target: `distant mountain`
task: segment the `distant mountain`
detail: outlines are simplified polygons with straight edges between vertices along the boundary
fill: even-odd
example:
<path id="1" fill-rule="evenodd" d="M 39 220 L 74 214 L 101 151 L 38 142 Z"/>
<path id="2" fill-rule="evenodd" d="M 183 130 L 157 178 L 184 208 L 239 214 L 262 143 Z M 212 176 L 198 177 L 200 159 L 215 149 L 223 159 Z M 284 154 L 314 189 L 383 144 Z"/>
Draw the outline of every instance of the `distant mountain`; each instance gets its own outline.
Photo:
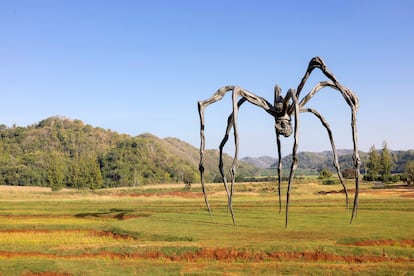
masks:
<path id="1" fill-rule="evenodd" d="M 297 154 L 298 160 L 298 169 L 308 170 L 318 172 L 324 169 L 328 169 L 334 171 L 335 169 L 333 165 L 333 156 L 332 151 L 325 151 L 321 152 L 300 152 Z M 406 151 L 391 151 L 392 158 L 394 164 L 391 171 L 393 173 L 399 173 L 404 172 L 407 161 L 414 160 L 414 150 L 408 150 Z M 277 168 L 277 159 L 268 156 L 258 157 L 259 158 L 249 157 L 245 157 L 240 159 L 262 169 Z M 353 150 L 347 149 L 339 149 L 337 151 L 339 164 L 342 170 L 353 167 L 353 158 L 352 160 Z M 361 160 L 361 171 L 364 172 L 368 157 L 368 153 L 360 151 L 359 153 Z M 282 166 L 285 168 L 289 168 L 292 161 L 292 155 L 291 154 L 282 158 Z"/>
<path id="2" fill-rule="evenodd" d="M 310 170 L 318 172 L 324 169 L 335 170 L 333 163 L 333 155 L 331 151 L 325 151 L 321 152 L 300 152 L 297 154 L 298 162 L 298 169 Z M 351 150 L 342 149 L 337 151 L 338 159 L 341 169 L 352 168 L 353 164 L 352 157 L 353 151 Z M 282 160 L 283 167 L 288 168 L 292 161 L 292 155 L 290 155 L 283 157 Z M 364 166 L 366 162 L 368 154 L 360 151 L 359 153 L 361 160 L 361 169 L 364 170 Z M 277 167 L 277 163 L 275 163 L 270 167 Z"/>
<path id="3" fill-rule="evenodd" d="M 262 156 L 257 158 L 251 157 L 245 157 L 240 160 L 243 161 L 259 168 L 264 169 L 270 168 L 277 160 L 276 158 L 268 156 Z"/>

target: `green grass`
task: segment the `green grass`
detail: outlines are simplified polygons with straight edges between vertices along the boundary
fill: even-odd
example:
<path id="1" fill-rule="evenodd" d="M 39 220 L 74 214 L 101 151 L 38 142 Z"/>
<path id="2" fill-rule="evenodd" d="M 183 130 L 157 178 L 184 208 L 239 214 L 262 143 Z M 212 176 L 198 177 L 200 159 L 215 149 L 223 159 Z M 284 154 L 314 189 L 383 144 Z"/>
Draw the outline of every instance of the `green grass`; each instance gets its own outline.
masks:
<path id="1" fill-rule="evenodd" d="M 227 209 L 226 196 L 221 185 L 208 185 L 209 197 L 214 217 L 209 217 L 197 184 L 191 191 L 182 190 L 184 185 L 162 187 L 119 189 L 108 189 L 96 191 L 83 191 L 65 190 L 53 193 L 46 190 L 4 189 L 0 196 L 0 275 L 13 275 L 48 272 L 73 275 L 126 275 L 131 274 L 174 275 L 219 275 L 224 274 L 247 275 L 302 274 L 409 274 L 414 268 L 413 230 L 414 226 L 414 197 L 402 197 L 398 194 L 385 195 L 379 193 L 373 194 L 370 185 L 363 185 L 357 219 L 350 225 L 350 211 L 346 210 L 343 194 L 319 195 L 318 191 L 341 190 L 339 185 L 321 185 L 313 182 L 294 185 L 291 196 L 288 228 L 284 224 L 284 208 L 279 215 L 276 192 L 272 183 L 255 183 L 237 184 L 233 203 L 237 224 L 233 226 Z M 372 241 L 363 246 L 356 243 Z"/>

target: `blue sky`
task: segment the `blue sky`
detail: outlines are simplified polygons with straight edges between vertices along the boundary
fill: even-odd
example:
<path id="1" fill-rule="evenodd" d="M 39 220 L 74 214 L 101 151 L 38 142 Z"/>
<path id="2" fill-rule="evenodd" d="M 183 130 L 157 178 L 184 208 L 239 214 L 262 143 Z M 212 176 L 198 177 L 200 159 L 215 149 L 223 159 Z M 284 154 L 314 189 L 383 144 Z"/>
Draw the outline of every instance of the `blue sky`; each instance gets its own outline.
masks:
<path id="1" fill-rule="evenodd" d="M 81 120 L 88 124 L 132 135 L 149 132 L 161 137 L 175 137 L 199 147 L 199 125 L 196 101 L 208 98 L 219 88 L 225 85 L 238 85 L 273 102 L 273 86 L 278 83 L 284 94 L 290 88 L 296 88 L 306 69 L 308 61 L 315 56 L 321 56 L 342 84 L 354 91 L 361 98 L 358 119 L 359 148 L 367 152 L 372 144 L 381 149 L 384 140 L 394 150 L 413 149 L 414 90 L 412 80 L 414 73 L 414 1 L 234 1 L 228 0 L 214 1 L 75 1 L 10 1 L 0 0 L 0 93 L 2 101 L 0 124 L 26 126 L 51 116 L 58 115 Z M 241 109 L 239 118 L 240 134 L 240 156 L 276 155 L 273 119 L 257 107 L 245 105 Z M 317 94 L 307 106 L 317 108 L 329 121 L 338 148 L 352 148 L 349 108 L 337 92 L 327 89 Z M 210 106 L 206 109 L 206 135 L 208 148 L 217 148 L 225 129 L 226 118 L 231 111 L 230 94 L 223 101 Z M 302 114 L 299 151 L 313 151 L 330 150 L 330 145 L 326 132 L 319 122 L 309 114 Z M 319 81 L 327 80 L 318 71 L 308 80 L 308 90 Z M 290 153 L 293 139 L 289 138 L 282 141 L 283 155 Z M 226 150 L 230 153 L 233 149 L 230 144 Z"/>

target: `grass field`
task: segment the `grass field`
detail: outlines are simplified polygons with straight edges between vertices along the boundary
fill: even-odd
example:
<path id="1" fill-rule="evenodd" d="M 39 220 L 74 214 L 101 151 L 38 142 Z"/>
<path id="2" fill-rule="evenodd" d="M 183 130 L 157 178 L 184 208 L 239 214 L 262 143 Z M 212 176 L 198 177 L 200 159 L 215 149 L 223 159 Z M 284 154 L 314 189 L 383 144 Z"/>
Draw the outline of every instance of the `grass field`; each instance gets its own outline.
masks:
<path id="1" fill-rule="evenodd" d="M 346 211 L 344 195 L 336 192 L 342 189 L 334 185 L 320 185 L 314 180 L 310 182 L 295 183 L 292 193 L 288 228 L 284 227 L 284 212 L 279 214 L 274 183 L 249 183 L 237 184 L 233 204 L 238 226 L 233 226 L 226 205 L 226 196 L 222 185 L 208 184 L 208 192 L 213 214 L 212 219 L 208 215 L 199 185 L 193 185 L 192 190 L 184 190 L 184 185 L 157 185 L 131 188 L 90 191 L 65 190 L 53 192 L 46 188 L 0 186 L 0 275 L 228 275 L 302 275 L 311 274 L 340 275 L 357 274 L 394 275 L 414 275 L 414 190 L 402 186 L 374 189 L 368 184 L 363 184 L 360 199 L 360 207 L 357 219 L 350 225 L 350 211 Z"/>

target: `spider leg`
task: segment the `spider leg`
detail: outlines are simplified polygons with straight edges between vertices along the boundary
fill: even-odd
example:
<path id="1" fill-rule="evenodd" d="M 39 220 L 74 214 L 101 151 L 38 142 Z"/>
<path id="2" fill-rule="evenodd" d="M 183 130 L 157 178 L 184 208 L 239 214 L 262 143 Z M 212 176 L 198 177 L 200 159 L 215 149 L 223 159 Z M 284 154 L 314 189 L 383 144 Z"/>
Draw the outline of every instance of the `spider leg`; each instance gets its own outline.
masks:
<path id="1" fill-rule="evenodd" d="M 346 207 L 348 211 L 349 205 L 349 198 L 347 188 L 346 188 L 342 174 L 340 170 L 337 153 L 335 145 L 333 138 L 332 132 L 328 123 L 325 119 L 319 112 L 314 109 L 310 108 L 306 108 L 308 109 L 301 109 L 301 112 L 309 112 L 313 114 L 317 117 L 318 117 L 322 124 L 326 129 L 327 130 L 330 141 L 332 148 L 334 162 L 334 166 L 337 172 L 338 177 L 343 188 L 346 196 Z"/>
<path id="2" fill-rule="evenodd" d="M 281 150 L 281 146 L 280 135 L 279 135 L 276 130 L 276 137 L 278 153 L 278 166 L 277 170 L 278 174 L 278 193 L 279 209 L 279 213 L 281 213 L 282 206 L 281 197 L 281 185 L 282 167 L 282 163 Z"/>
<path id="3" fill-rule="evenodd" d="M 234 191 L 235 178 L 236 174 L 236 168 L 238 156 L 239 142 L 238 130 L 237 123 L 238 112 L 239 106 L 237 102 L 238 97 L 241 96 L 242 98 L 241 103 L 247 101 L 257 106 L 263 108 L 267 112 L 273 115 L 275 111 L 274 110 L 272 105 L 267 101 L 263 98 L 256 95 L 240 87 L 235 87 L 233 93 L 233 111 L 232 115 L 233 121 L 233 131 L 234 135 L 235 151 L 233 161 L 230 170 L 232 179 L 231 184 L 229 202 L 229 207 L 232 211 L 232 199 Z M 234 217 L 233 222 L 234 224 Z"/>
<path id="4" fill-rule="evenodd" d="M 294 109 L 294 116 L 295 120 L 294 129 L 294 143 L 292 153 L 292 162 L 290 170 L 290 175 L 289 175 L 287 192 L 286 203 L 286 208 L 285 227 L 287 227 L 288 223 L 289 200 L 290 196 L 291 188 L 291 184 L 293 180 L 294 174 L 297 167 L 298 162 L 297 157 L 298 142 L 299 130 L 299 112 L 300 114 L 299 106 L 295 93 L 295 91 L 291 89 L 290 88 L 287 94 L 291 96 L 292 98 Z"/>
<path id="5" fill-rule="evenodd" d="M 353 142 L 353 157 L 355 173 L 355 191 L 353 209 L 351 219 L 351 223 L 356 216 L 358 207 L 359 184 L 360 170 L 360 159 L 358 149 L 358 144 L 356 122 L 356 116 L 357 110 L 359 106 L 359 100 L 356 94 L 349 89 L 341 85 L 336 79 L 334 75 L 327 70 L 324 64 L 321 68 L 325 75 L 332 80 L 332 82 L 328 81 L 320 82 L 301 100 L 299 104 L 301 108 L 320 90 L 325 87 L 330 87 L 339 91 L 351 109 L 352 114 L 351 121 L 352 132 Z"/>
<path id="6" fill-rule="evenodd" d="M 322 84 L 322 87 L 316 89 L 314 93 L 309 93 L 301 102 L 301 107 L 320 89 L 323 87 L 328 86 L 332 87 L 340 91 L 345 100 L 350 107 L 352 111 L 352 115 L 351 122 L 353 141 L 354 149 L 353 158 L 355 169 L 355 189 L 354 202 L 351 220 L 351 224 L 356 215 L 358 207 L 359 184 L 360 166 L 360 160 L 358 150 L 357 141 L 356 118 L 356 113 L 359 106 L 359 100 L 356 94 L 354 94 L 351 90 L 347 88 L 342 86 L 336 78 L 333 73 L 330 72 L 327 67 L 323 61 L 320 57 L 315 57 L 310 60 L 308 67 L 297 89 L 296 95 L 298 99 L 304 85 L 311 73 L 315 68 L 319 68 L 322 72 L 333 83 L 325 82 L 320 82 L 317 86 Z M 293 113 L 293 107 L 290 107 L 288 111 L 289 115 Z"/>
<path id="7" fill-rule="evenodd" d="M 226 178 L 224 170 L 223 155 L 223 149 L 228 140 L 229 136 L 229 133 L 232 127 L 233 123 L 233 113 L 228 117 L 226 131 L 224 136 L 220 144 L 219 149 L 219 169 L 225 189 L 228 199 L 228 210 L 230 210 L 233 219 L 233 217 L 234 217 L 232 208 L 230 208 L 230 201 L 231 201 L 230 197 L 231 197 L 227 182 L 227 178 Z M 234 224 L 234 219 L 233 222 Z"/>
<path id="8" fill-rule="evenodd" d="M 228 197 L 229 201 L 228 206 L 232 214 L 233 223 L 235 224 L 234 215 L 232 209 L 232 196 L 234 191 L 234 187 L 238 154 L 238 133 L 237 124 L 238 108 L 244 101 L 248 101 L 253 104 L 262 108 L 267 112 L 274 116 L 275 113 L 272 105 L 263 98 L 256 95 L 242 88 L 233 86 L 226 86 L 217 90 L 215 94 L 207 100 L 198 102 L 198 106 L 200 118 L 200 136 L 201 140 L 200 151 L 200 161 L 199 168 L 202 187 L 204 198 L 211 217 L 211 210 L 208 201 L 204 183 L 204 162 L 205 140 L 204 130 L 205 126 L 204 121 L 204 110 L 206 106 L 222 99 L 227 92 L 233 91 L 232 99 L 233 105 L 233 111 L 229 118 L 225 136 L 222 141 L 221 145 L 220 158 L 221 160 L 219 166 L 223 177 L 224 174 L 222 164 L 222 148 L 228 140 L 228 134 L 232 126 L 233 128 L 235 145 L 235 151 L 232 164 L 230 171 L 231 171 L 232 182 L 230 192 L 228 192 L 227 182 L 224 187 L 227 187 Z M 240 95 L 242 98 L 238 104 L 237 100 Z"/>
<path id="9" fill-rule="evenodd" d="M 216 91 L 214 95 L 208 99 L 204 101 L 198 101 L 198 109 L 200 120 L 200 141 L 201 139 L 200 148 L 200 164 L 199 162 L 200 179 L 203 193 L 206 206 L 208 210 L 210 217 L 212 217 L 211 209 L 208 200 L 207 194 L 205 189 L 204 170 L 205 170 L 204 165 L 205 140 L 204 130 L 205 128 L 205 122 L 204 111 L 207 106 L 222 99 L 227 92 L 234 90 L 234 86 L 225 86 Z"/>
<path id="10" fill-rule="evenodd" d="M 277 145 L 278 161 L 278 165 L 277 169 L 278 177 L 278 193 L 279 211 L 279 215 L 281 212 L 282 207 L 281 194 L 281 187 L 282 167 L 281 146 L 280 135 L 277 128 L 275 126 L 276 138 Z M 276 107 L 277 104 L 279 100 L 281 92 L 281 88 L 277 85 L 275 85 L 274 90 L 274 106 Z M 285 111 L 286 109 L 287 102 L 283 102 Z M 277 122 L 277 117 L 275 117 L 275 125 Z"/>
<path id="11" fill-rule="evenodd" d="M 359 198 L 358 200 L 359 193 L 359 189 L 360 167 L 360 163 L 361 163 L 359 155 L 358 146 L 357 132 L 356 123 L 356 109 L 352 107 L 352 117 L 351 119 L 352 131 L 354 150 L 353 159 L 355 167 L 355 191 L 353 208 L 350 222 L 351 224 L 353 220 L 357 215 L 357 211 L 359 203 Z"/>
<path id="12" fill-rule="evenodd" d="M 238 112 L 238 108 L 237 101 L 240 87 L 239 89 L 237 86 L 233 92 L 232 98 L 233 106 L 232 118 L 234 139 L 235 147 L 234 155 L 231 167 L 230 166 L 231 180 L 230 194 L 228 198 L 228 208 L 230 209 L 232 217 L 233 223 L 234 226 L 235 224 L 235 220 L 233 212 L 232 202 L 232 198 L 234 193 L 234 189 L 236 173 L 237 159 L 238 159 L 239 141 L 237 124 Z"/>
<path id="13" fill-rule="evenodd" d="M 223 149 L 228 140 L 230 131 L 233 126 L 234 116 L 233 117 L 234 113 L 233 111 L 229 117 L 228 116 L 226 131 L 224 136 L 220 144 L 219 149 L 219 170 L 222 177 L 224 186 L 228 197 L 228 210 L 230 210 L 234 226 L 236 224 L 233 210 L 232 205 L 232 192 L 230 192 L 228 186 L 226 177 L 224 172 L 223 155 Z M 246 98 L 243 98 L 239 100 L 237 104 L 237 108 L 239 108 L 246 100 Z"/>
<path id="14" fill-rule="evenodd" d="M 342 86 L 336 78 L 334 74 L 329 71 L 326 65 L 323 60 L 319 57 L 313 57 L 309 63 L 306 71 L 297 89 L 296 94 L 297 99 L 299 99 L 300 94 L 307 80 L 314 69 L 319 68 L 326 77 L 332 81 L 332 84 L 328 85 L 330 86 L 333 84 L 341 93 L 345 99 L 349 106 L 354 107 L 358 110 L 359 102 L 358 97 L 353 92 L 346 88 Z M 294 107 L 291 105 L 287 113 L 292 114 Z M 320 84 L 325 82 L 321 82 Z"/>

